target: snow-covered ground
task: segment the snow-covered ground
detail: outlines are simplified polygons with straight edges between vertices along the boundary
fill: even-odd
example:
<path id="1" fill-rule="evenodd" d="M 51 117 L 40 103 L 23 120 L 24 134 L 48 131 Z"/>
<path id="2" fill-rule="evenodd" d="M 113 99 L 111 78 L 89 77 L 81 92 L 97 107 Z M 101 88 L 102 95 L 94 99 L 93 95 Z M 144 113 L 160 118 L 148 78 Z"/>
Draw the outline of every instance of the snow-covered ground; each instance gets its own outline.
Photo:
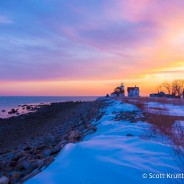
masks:
<path id="1" fill-rule="evenodd" d="M 173 116 L 184 116 L 184 106 L 178 105 L 168 104 L 164 104 L 156 102 L 151 102 L 147 103 L 149 109 L 154 108 L 159 108 L 167 110 L 164 112 L 166 113 Z M 154 111 L 153 109 L 152 111 Z"/>
<path id="2" fill-rule="evenodd" d="M 116 115 L 122 112 L 127 112 L 138 111 L 134 105 L 122 103 L 118 101 L 109 101 L 109 106 L 105 109 L 105 114 L 98 122 L 94 122 L 97 126 L 97 131 L 92 135 L 86 137 L 84 141 L 74 144 L 67 144 L 57 157 L 56 159 L 49 167 L 39 174 L 26 182 L 28 184 L 123 184 L 121 183 L 130 184 L 139 184 L 156 183 L 160 184 L 167 183 L 175 183 L 176 179 L 172 179 L 167 177 L 174 177 L 170 175 L 176 173 L 181 173 L 180 168 L 178 167 L 176 162 L 177 158 L 169 144 L 163 143 L 155 139 L 146 139 L 144 138 L 149 129 L 149 124 L 142 122 L 133 123 L 128 121 L 118 120 L 120 121 L 115 120 Z M 183 179 L 180 181 L 184 181 L 184 177 Z"/>

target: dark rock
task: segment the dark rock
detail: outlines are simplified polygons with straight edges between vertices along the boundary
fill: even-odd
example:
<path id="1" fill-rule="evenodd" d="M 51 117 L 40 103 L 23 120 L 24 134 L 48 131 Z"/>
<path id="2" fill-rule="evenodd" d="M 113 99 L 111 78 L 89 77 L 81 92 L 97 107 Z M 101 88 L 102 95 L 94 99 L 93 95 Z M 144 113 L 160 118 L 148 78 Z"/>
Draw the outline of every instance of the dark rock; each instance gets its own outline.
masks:
<path id="1" fill-rule="evenodd" d="M 21 178 L 21 182 L 22 184 L 24 180 L 25 181 L 31 178 L 41 172 L 41 170 L 38 170 L 36 171 L 26 175 L 25 177 Z"/>
<path id="2" fill-rule="evenodd" d="M 32 149 L 31 147 L 27 146 L 27 147 L 23 149 L 26 151 L 28 151 Z"/>
<path id="3" fill-rule="evenodd" d="M 38 169 L 41 169 L 44 165 L 44 159 L 40 159 L 36 160 L 36 163 L 38 167 Z"/>
<path id="4" fill-rule="evenodd" d="M 37 149 L 38 150 L 42 150 L 46 148 L 47 148 L 47 146 L 42 144 L 43 145 L 38 146 Z"/>
<path id="5" fill-rule="evenodd" d="M 87 133 L 86 131 L 84 135 L 86 136 L 90 134 L 93 134 L 94 132 L 94 131 L 90 129 L 89 131 L 88 129 Z"/>
<path id="6" fill-rule="evenodd" d="M 129 134 L 125 135 L 129 137 L 131 137 L 135 135 Z"/>
<path id="7" fill-rule="evenodd" d="M 60 152 L 60 150 L 65 146 L 61 143 L 63 142 L 60 143 L 54 147 L 51 151 L 51 155 L 55 155 Z"/>
<path id="8" fill-rule="evenodd" d="M 2 110 L 2 112 L 6 112 L 6 110 Z"/>
<path id="9" fill-rule="evenodd" d="M 9 179 L 5 176 L 2 176 L 0 179 L 0 184 L 8 184 L 9 183 Z"/>
<path id="10" fill-rule="evenodd" d="M 18 164 L 17 163 L 16 161 L 11 161 L 9 164 L 9 166 L 14 167 Z"/>
<path id="11" fill-rule="evenodd" d="M 28 152 L 32 155 L 36 155 L 40 153 L 40 150 L 35 150 L 33 149 Z"/>
<path id="12" fill-rule="evenodd" d="M 71 130 L 69 137 L 68 138 L 70 142 L 77 140 L 80 140 L 81 137 L 79 133 L 79 130 L 73 130 L 72 132 Z"/>
<path id="13" fill-rule="evenodd" d="M 69 142 L 65 139 L 63 139 L 60 143 L 64 145 L 68 143 Z"/>
<path id="14" fill-rule="evenodd" d="M 10 181 L 12 183 L 17 183 L 20 179 L 21 178 L 21 174 L 18 172 L 13 172 L 11 176 Z"/>
<path id="15" fill-rule="evenodd" d="M 6 160 L 8 161 L 12 160 L 15 156 L 15 153 L 11 152 L 12 153 L 8 153 L 6 156 Z"/>
<path id="16" fill-rule="evenodd" d="M 44 165 L 48 166 L 48 165 L 54 161 L 54 157 L 53 156 L 49 158 L 44 161 Z"/>
<path id="17" fill-rule="evenodd" d="M 32 164 L 36 162 L 37 161 L 33 158 L 29 158 L 28 161 L 28 162 Z"/>
<path id="18" fill-rule="evenodd" d="M 40 159 L 44 158 L 44 155 L 42 154 L 36 154 L 35 157 L 36 159 Z"/>
<path id="19" fill-rule="evenodd" d="M 18 163 L 21 163 L 25 161 L 28 157 L 29 156 L 25 156 L 21 158 L 18 160 Z"/>
<path id="20" fill-rule="evenodd" d="M 95 133 L 97 129 L 96 126 L 93 126 L 93 127 L 92 129 Z"/>
<path id="21" fill-rule="evenodd" d="M 33 163 L 29 160 L 30 161 L 25 161 L 21 163 L 19 163 L 19 165 L 15 168 L 18 170 L 23 173 L 25 174 L 23 175 L 26 175 L 30 173 L 37 168 L 38 168 L 38 167 L 37 163 Z"/>
<path id="22" fill-rule="evenodd" d="M 80 125 L 78 129 L 79 131 L 83 131 L 85 129 L 85 125 Z"/>
<path id="23" fill-rule="evenodd" d="M 86 127 L 88 130 L 91 129 L 91 124 L 88 124 Z"/>
<path id="24" fill-rule="evenodd" d="M 42 152 L 40 153 L 44 156 L 42 157 L 49 157 L 51 154 L 51 150 L 49 149 L 47 149 Z"/>
<path id="25" fill-rule="evenodd" d="M 18 109 L 10 109 L 12 110 L 7 113 L 9 114 L 13 114 L 17 113 Z"/>
<path id="26" fill-rule="evenodd" d="M 24 162 L 21 162 L 20 164 L 19 162 L 16 168 L 20 171 L 21 171 L 25 170 L 24 166 Z"/>
<path id="27" fill-rule="evenodd" d="M 21 152 L 20 152 L 16 155 L 14 155 L 16 156 L 12 158 L 12 161 L 17 161 L 22 157 L 24 157 L 28 154 L 24 151 Z"/>
<path id="28" fill-rule="evenodd" d="M 0 179 L 3 175 L 2 170 L 3 172 L 3 167 L 2 166 L 0 162 Z"/>
<path id="29" fill-rule="evenodd" d="M 61 140 L 61 136 L 60 135 L 56 137 L 54 141 L 55 142 L 60 142 Z"/>
<path id="30" fill-rule="evenodd" d="M 31 110 L 31 106 L 27 106 L 26 109 L 27 110 Z"/>
<path id="31" fill-rule="evenodd" d="M 4 169 L 4 170 L 6 173 L 10 173 L 13 169 L 15 167 L 10 166 L 6 166 Z"/>
<path id="32" fill-rule="evenodd" d="M 34 164 L 29 163 L 29 165 L 27 169 L 25 170 L 25 174 L 28 174 L 32 172 L 36 169 L 38 168 L 38 167 L 37 163 L 32 163 Z"/>

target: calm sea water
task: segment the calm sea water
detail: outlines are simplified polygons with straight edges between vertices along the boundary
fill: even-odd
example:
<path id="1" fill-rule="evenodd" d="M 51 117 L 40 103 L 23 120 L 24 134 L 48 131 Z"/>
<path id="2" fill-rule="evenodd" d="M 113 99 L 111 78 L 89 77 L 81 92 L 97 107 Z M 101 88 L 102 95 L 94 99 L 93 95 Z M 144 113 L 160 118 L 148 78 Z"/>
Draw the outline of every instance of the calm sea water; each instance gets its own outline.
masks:
<path id="1" fill-rule="evenodd" d="M 97 99 L 99 97 L 95 96 L 0 96 L 0 111 L 4 109 L 11 108 L 15 108 L 19 105 L 37 104 L 44 103 L 58 102 L 75 101 L 92 101 Z"/>

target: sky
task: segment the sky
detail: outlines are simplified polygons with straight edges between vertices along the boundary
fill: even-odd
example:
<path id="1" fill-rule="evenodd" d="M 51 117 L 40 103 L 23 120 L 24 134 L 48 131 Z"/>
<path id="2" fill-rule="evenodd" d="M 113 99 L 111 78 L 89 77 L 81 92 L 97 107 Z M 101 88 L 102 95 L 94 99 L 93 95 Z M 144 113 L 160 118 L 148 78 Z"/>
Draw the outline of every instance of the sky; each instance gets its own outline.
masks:
<path id="1" fill-rule="evenodd" d="M 175 79 L 184 79 L 184 0 L 94 0 L 21 0 L 17 1 L 7 0 L 0 0 L 0 95 L 38 95 L 51 96 L 60 95 L 65 96 L 104 95 L 113 91 L 116 86 L 123 82 L 126 87 L 139 86 L 141 95 L 146 95 L 156 91 L 159 84 L 164 81 L 171 81 Z"/>

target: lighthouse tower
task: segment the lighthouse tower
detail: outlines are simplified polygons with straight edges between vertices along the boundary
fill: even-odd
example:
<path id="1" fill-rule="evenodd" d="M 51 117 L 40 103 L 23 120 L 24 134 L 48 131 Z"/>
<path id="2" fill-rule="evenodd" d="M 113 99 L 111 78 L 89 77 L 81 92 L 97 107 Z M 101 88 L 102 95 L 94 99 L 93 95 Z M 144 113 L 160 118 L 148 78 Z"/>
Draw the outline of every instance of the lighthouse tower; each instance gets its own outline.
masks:
<path id="1" fill-rule="evenodd" d="M 120 88 L 120 92 L 119 96 L 121 97 L 125 97 L 124 84 L 122 82 Z"/>

